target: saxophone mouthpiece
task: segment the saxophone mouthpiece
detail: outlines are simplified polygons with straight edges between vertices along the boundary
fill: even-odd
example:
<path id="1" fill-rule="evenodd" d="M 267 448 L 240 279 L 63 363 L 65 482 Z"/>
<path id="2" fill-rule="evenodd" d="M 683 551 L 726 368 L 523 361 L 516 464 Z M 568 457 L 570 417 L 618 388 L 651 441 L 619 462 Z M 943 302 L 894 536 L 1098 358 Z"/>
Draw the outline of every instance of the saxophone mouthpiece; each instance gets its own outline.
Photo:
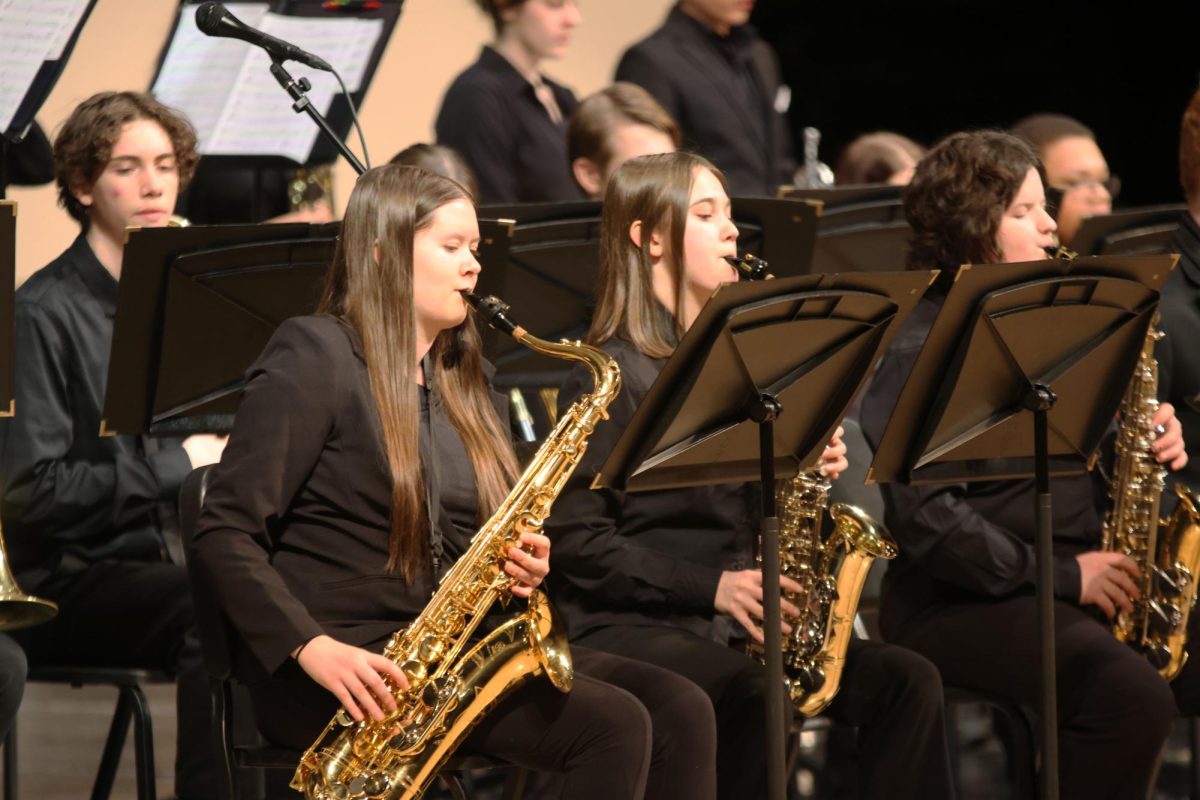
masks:
<path id="1" fill-rule="evenodd" d="M 768 262 L 751 254 L 747 254 L 743 257 L 729 256 L 724 257 L 727 262 L 736 269 L 742 279 L 753 281 L 769 279 L 774 279 L 773 275 L 768 272 Z"/>
<path id="2" fill-rule="evenodd" d="M 469 291 L 462 292 L 466 301 L 480 314 L 488 325 L 508 335 L 513 335 L 520 326 L 508 316 L 509 306 L 497 297 L 490 295 L 484 297 Z"/>

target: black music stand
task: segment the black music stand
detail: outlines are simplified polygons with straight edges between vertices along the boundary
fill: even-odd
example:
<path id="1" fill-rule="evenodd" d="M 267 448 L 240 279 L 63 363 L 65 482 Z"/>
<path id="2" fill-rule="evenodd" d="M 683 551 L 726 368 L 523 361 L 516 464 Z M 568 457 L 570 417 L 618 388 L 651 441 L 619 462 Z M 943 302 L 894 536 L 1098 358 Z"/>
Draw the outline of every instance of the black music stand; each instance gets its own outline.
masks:
<path id="1" fill-rule="evenodd" d="M 1184 204 L 1165 204 L 1159 205 L 1119 210 L 1110 214 L 1088 217 L 1083 220 L 1070 246 L 1081 255 L 1124 255 L 1147 254 L 1151 251 L 1130 252 L 1138 245 L 1126 239 L 1133 237 L 1162 234 L 1156 241 L 1164 244 L 1179 226 L 1181 216 L 1187 210 Z"/>
<path id="2" fill-rule="evenodd" d="M 0 200 L 0 417 L 12 417 L 15 411 L 15 317 L 16 231 L 17 203 Z"/>
<path id="3" fill-rule="evenodd" d="M 782 198 L 815 201 L 821 203 L 827 211 L 863 205 L 870 205 L 889 202 L 899 203 L 903 187 L 890 184 L 852 184 L 818 188 L 796 187 L 781 187 L 778 194 Z"/>
<path id="4" fill-rule="evenodd" d="M 1057 798 L 1057 745 L 1050 475 L 1083 473 L 1119 406 L 1158 302 L 1158 291 L 1175 261 L 1170 255 L 1132 258 L 1095 257 L 961 268 L 897 401 L 876 452 L 867 482 L 936 483 L 1036 477 L 1036 501 L 1039 623 L 1042 642 L 1043 800 Z"/>
<path id="5" fill-rule="evenodd" d="M 645 397 L 592 487 L 636 491 L 760 479 L 764 488 L 762 534 L 765 651 L 768 680 L 768 798 L 785 798 L 784 758 L 786 707 L 782 668 L 778 531 L 774 489 L 776 476 L 789 477 L 816 461 L 875 361 L 930 281 L 930 273 L 911 272 L 869 275 L 821 275 L 722 285 L 706 304 Z"/>

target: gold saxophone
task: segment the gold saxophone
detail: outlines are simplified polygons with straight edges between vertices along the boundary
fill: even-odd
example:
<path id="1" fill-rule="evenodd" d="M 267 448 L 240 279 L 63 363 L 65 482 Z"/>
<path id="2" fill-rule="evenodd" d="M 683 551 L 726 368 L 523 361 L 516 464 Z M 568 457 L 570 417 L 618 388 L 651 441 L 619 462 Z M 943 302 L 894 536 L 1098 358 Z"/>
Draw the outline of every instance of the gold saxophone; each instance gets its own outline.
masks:
<path id="1" fill-rule="evenodd" d="M 1175 488 L 1180 501 L 1168 519 L 1160 519 L 1159 510 L 1167 469 L 1157 462 L 1153 448 L 1156 432 L 1153 420 L 1158 408 L 1158 366 L 1153 354 L 1155 343 L 1162 337 L 1156 313 L 1146 337 L 1137 366 L 1121 405 L 1121 420 L 1115 446 L 1116 459 L 1109 494 L 1112 505 L 1105 517 L 1101 549 L 1127 554 L 1139 567 L 1139 597 L 1133 600 L 1133 611 L 1119 613 L 1111 625 L 1115 636 L 1141 652 L 1167 681 L 1174 679 L 1186 661 L 1187 622 L 1197 596 L 1196 570 L 1200 567 L 1200 499 L 1194 491 L 1178 483 Z"/>
<path id="2" fill-rule="evenodd" d="M 587 439 L 619 391 L 621 382 L 618 364 L 599 349 L 577 342 L 552 343 L 534 337 L 507 318 L 508 307 L 496 298 L 465 295 L 491 326 L 510 334 L 522 344 L 545 355 L 584 362 L 593 373 L 596 389 L 581 398 L 564 414 L 504 502 L 475 536 L 470 547 L 446 575 L 428 605 L 410 625 L 394 633 L 383 654 L 401 667 L 410 682 L 407 691 L 391 687 L 398 708 L 381 721 L 355 722 L 341 709 L 311 748 L 304 753 L 290 785 L 312 800 L 412 800 L 421 797 L 443 763 L 475 725 L 505 695 L 526 680 L 543 673 L 563 692 L 571 690 L 573 667 L 565 633 L 551 604 L 539 590 L 532 593 L 527 609 L 473 645 L 469 639 L 495 601 L 508 602 L 511 580 L 502 570 L 509 548 L 516 545 L 522 532 L 540 532 L 553 503 L 583 455 Z"/>
<path id="3" fill-rule="evenodd" d="M 785 683 L 795 709 L 808 718 L 822 712 L 836 696 L 861 592 L 875 558 L 893 559 L 898 551 L 888 532 L 858 507 L 838 502 L 828 508 L 834 527 L 824 538 L 820 532 L 832 483 L 815 469 L 778 483 L 776 497 L 779 510 L 780 572 L 801 585 L 801 593 L 783 592 L 784 598 L 800 608 L 800 619 L 790 621 L 793 630 L 783 640 Z M 748 652 L 762 662 L 763 647 L 751 640 Z"/>

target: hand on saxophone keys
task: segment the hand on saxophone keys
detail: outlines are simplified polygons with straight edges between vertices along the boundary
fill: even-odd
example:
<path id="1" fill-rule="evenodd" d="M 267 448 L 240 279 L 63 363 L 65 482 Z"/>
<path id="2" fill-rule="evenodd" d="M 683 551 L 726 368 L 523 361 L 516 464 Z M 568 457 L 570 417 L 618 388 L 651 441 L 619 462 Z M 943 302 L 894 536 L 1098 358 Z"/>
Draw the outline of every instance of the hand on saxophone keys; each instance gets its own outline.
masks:
<path id="1" fill-rule="evenodd" d="M 713 605 L 718 612 L 730 615 L 742 625 L 752 638 L 760 644 L 764 642 L 764 635 L 760 624 L 764 616 L 762 574 L 760 570 L 724 571 L 720 577 Z M 800 609 L 784 597 L 780 600 L 783 617 L 782 630 L 785 635 L 790 634 L 792 629 L 787 620 L 799 619 Z M 799 593 L 804 590 L 797 582 L 786 576 L 780 575 L 781 588 L 786 592 Z"/>
<path id="2" fill-rule="evenodd" d="M 355 721 L 362 721 L 366 715 L 377 721 L 382 721 L 390 713 L 397 710 L 396 701 L 384 678 L 388 679 L 398 689 L 408 689 L 408 679 L 397 664 L 379 654 L 339 642 L 328 635 L 320 635 L 293 651 L 292 655 L 311 678 L 334 695 Z"/>
<path id="3" fill-rule="evenodd" d="M 1141 595 L 1136 582 L 1141 574 L 1135 562 L 1123 553 L 1107 551 L 1093 551 L 1080 554 L 1075 557 L 1080 569 L 1080 605 L 1097 605 L 1110 620 L 1120 611 L 1128 613 L 1133 612 L 1133 601 Z"/>
<path id="4" fill-rule="evenodd" d="M 542 583 L 549 571 L 550 540 L 545 535 L 527 532 L 520 535 L 522 547 L 510 547 L 504 569 L 506 573 L 512 578 L 511 591 L 514 595 L 527 599 L 537 587 Z"/>
<path id="5" fill-rule="evenodd" d="M 841 439 L 844 434 L 844 428 L 839 426 L 829 444 L 824 450 L 821 457 L 819 467 L 821 474 L 832 480 L 836 480 L 839 476 L 848 466 L 846 443 Z"/>
<path id="6" fill-rule="evenodd" d="M 1178 471 L 1187 465 L 1188 459 L 1182 434 L 1182 426 L 1175 414 L 1173 406 L 1169 403 L 1162 403 L 1156 413 L 1153 421 L 1159 433 L 1153 445 L 1157 462 L 1167 464 L 1172 471 Z"/>

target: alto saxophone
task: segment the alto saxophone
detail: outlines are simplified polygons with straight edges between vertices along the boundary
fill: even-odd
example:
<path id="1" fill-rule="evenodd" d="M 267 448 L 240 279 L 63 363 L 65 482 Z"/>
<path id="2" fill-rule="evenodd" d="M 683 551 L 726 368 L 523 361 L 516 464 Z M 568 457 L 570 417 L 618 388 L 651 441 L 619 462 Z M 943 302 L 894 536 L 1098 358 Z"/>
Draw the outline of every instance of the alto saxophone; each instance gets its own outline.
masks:
<path id="1" fill-rule="evenodd" d="M 779 528 L 781 574 L 799 583 L 802 590 L 797 593 L 783 591 L 784 598 L 800 608 L 800 618 L 791 622 L 792 630 L 783 640 L 785 682 L 795 710 L 808 718 L 822 712 L 836 696 L 861 592 L 875 558 L 893 559 L 898 550 L 887 531 L 858 507 L 838 502 L 827 508 L 834 526 L 827 536 L 822 536 L 822 523 L 832 482 L 815 469 L 778 483 L 776 498 L 780 509 Z M 762 662 L 764 657 L 762 646 L 751 640 L 748 652 Z"/>
<path id="2" fill-rule="evenodd" d="M 1179 501 L 1169 518 L 1160 520 L 1159 509 L 1167 470 L 1156 460 L 1153 444 L 1157 435 L 1153 420 L 1158 409 L 1158 365 L 1152 353 L 1157 340 L 1163 337 L 1156 314 L 1147 333 L 1135 372 L 1121 404 L 1121 420 L 1115 446 L 1116 459 L 1109 494 L 1112 505 L 1105 517 L 1101 550 L 1125 553 L 1139 568 L 1139 597 L 1133 600 L 1132 612 L 1119 612 L 1112 624 L 1113 635 L 1140 651 L 1169 682 L 1180 672 L 1188 656 L 1185 649 L 1188 619 L 1197 597 L 1197 570 L 1200 566 L 1200 499 L 1194 491 L 1180 484 L 1174 485 Z"/>
<path id="3" fill-rule="evenodd" d="M 474 726 L 500 699 L 526 680 L 544 673 L 556 688 L 569 692 L 573 681 L 573 667 L 564 630 L 553 607 L 539 590 L 531 594 L 527 609 L 473 645 L 470 637 L 495 601 L 507 602 L 511 580 L 502 570 L 509 548 L 518 544 L 520 533 L 540 531 L 553 503 L 583 455 L 587 439 L 619 391 L 621 380 L 617 363 L 599 349 L 577 342 L 552 343 L 534 337 L 507 317 L 508 307 L 494 297 L 483 298 L 467 293 L 467 299 L 493 327 L 510 334 L 526 347 L 550 356 L 584 362 L 592 372 L 597 387 L 567 410 L 501 506 L 475 535 L 469 548 L 446 575 L 428 605 L 410 625 L 394 633 L 383 653 L 403 670 L 410 684 L 406 691 L 391 687 L 398 708 L 381 721 L 354 722 L 342 709 L 311 748 L 304 753 L 290 785 L 311 800 L 412 800 L 420 798 L 444 762 Z"/>

